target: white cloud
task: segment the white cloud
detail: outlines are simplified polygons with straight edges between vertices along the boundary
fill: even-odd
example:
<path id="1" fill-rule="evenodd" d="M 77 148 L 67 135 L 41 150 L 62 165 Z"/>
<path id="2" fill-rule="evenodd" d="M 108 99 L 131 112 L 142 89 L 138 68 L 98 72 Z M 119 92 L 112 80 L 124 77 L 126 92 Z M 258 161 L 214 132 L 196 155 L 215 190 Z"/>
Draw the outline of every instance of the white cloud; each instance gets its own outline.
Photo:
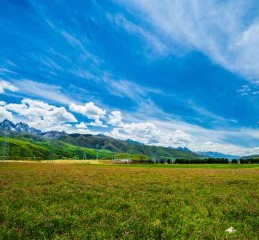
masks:
<path id="1" fill-rule="evenodd" d="M 94 121 L 89 123 L 83 122 L 77 123 L 77 120 L 73 114 L 69 112 L 63 107 L 58 107 L 39 101 L 24 98 L 20 104 L 3 104 L 0 108 L 0 120 L 6 119 L 26 122 L 31 126 L 46 131 L 53 130 L 64 131 L 71 133 L 93 134 L 104 133 L 105 135 L 121 139 L 132 139 L 147 144 L 162 146 L 183 147 L 184 146 L 196 151 L 216 151 L 235 155 L 239 154 L 244 155 L 259 153 L 259 147 L 244 147 L 228 143 L 229 139 L 259 139 L 259 131 L 248 129 L 232 129 L 224 130 L 216 129 L 216 130 L 204 128 L 171 118 L 167 115 L 160 114 L 160 119 L 157 119 L 157 115 L 153 118 L 149 116 L 146 122 L 141 121 L 143 115 L 135 113 L 134 118 L 131 113 L 124 114 L 126 120 L 124 122 L 120 111 L 113 111 L 109 113 L 107 118 L 105 117 L 106 111 L 97 107 L 93 103 L 84 105 L 74 105 L 71 108 L 85 115 L 86 114 Z M 94 132 L 88 126 L 96 126 L 103 127 L 107 125 L 106 131 Z M 99 120 L 102 116 L 103 121 Z"/>
<path id="2" fill-rule="evenodd" d="M 10 73 L 14 74 L 18 74 L 17 73 L 6 68 L 1 68 L 0 66 L 0 74 Z"/>
<path id="3" fill-rule="evenodd" d="M 101 74 L 102 73 L 96 74 L 96 75 L 91 72 L 93 71 L 87 71 L 84 69 L 79 68 L 75 68 L 69 72 L 73 73 L 72 74 L 83 79 L 90 80 L 98 81 L 101 80 L 101 77 L 97 75 Z"/>
<path id="4" fill-rule="evenodd" d="M 162 143 L 166 145 L 164 146 L 172 146 L 170 145 L 177 146 L 185 146 L 193 142 L 195 139 L 194 137 L 187 133 L 182 130 L 176 129 L 177 130 L 173 130 L 170 132 L 164 132 L 162 133 L 160 142 L 164 142 Z"/>
<path id="5" fill-rule="evenodd" d="M 151 47 L 159 53 L 164 53 L 162 52 L 166 51 L 166 47 L 159 39 L 159 38 L 154 35 L 146 30 L 142 28 L 138 25 L 133 23 L 128 20 L 121 14 L 117 14 L 114 16 L 110 15 L 112 14 L 107 14 L 107 17 L 112 23 L 128 32 L 128 33 L 138 35 L 140 36 L 148 42 Z M 146 43 L 145 46 L 147 46 Z"/>
<path id="6" fill-rule="evenodd" d="M 10 82 L 4 80 L 0 80 L 0 94 L 2 94 L 6 92 L 4 91 L 9 91 L 13 92 L 18 91 L 18 88 L 10 83 Z"/>
<path id="7" fill-rule="evenodd" d="M 13 116 L 11 112 L 7 111 L 4 107 L 0 105 L 0 122 L 1 122 L 6 119 L 11 121 L 13 120 Z"/>
<path id="8" fill-rule="evenodd" d="M 64 104 L 70 104 L 72 100 L 68 97 L 63 94 L 61 90 L 61 87 L 59 86 L 48 84 L 41 83 L 30 80 L 18 80 L 20 81 L 16 81 L 16 84 L 19 88 L 21 93 L 25 95 L 30 97 L 33 96 L 44 99 L 50 100 L 53 102 Z"/>
<path id="9" fill-rule="evenodd" d="M 104 110 L 95 105 L 93 102 L 89 102 L 84 105 L 77 105 L 73 103 L 69 105 L 69 109 L 74 112 L 79 113 L 85 116 L 89 119 L 95 120 L 99 120 L 105 116 L 106 114 L 106 110 Z"/>
<path id="10" fill-rule="evenodd" d="M 78 38 L 71 33 L 65 32 L 67 31 L 62 31 L 61 34 L 67 42 L 70 45 L 74 48 L 81 51 L 80 52 L 80 53 L 83 58 L 88 59 L 93 63 L 97 65 L 99 64 L 99 61 L 97 57 L 89 52 L 86 48 L 85 46 L 86 46 L 88 42 L 85 38 L 84 40 Z"/>
<path id="11" fill-rule="evenodd" d="M 75 125 L 76 128 L 79 129 L 87 129 L 87 124 L 83 122 L 79 122 L 81 123 Z"/>
<path id="12" fill-rule="evenodd" d="M 237 92 L 241 94 L 243 96 L 249 95 L 251 91 L 251 88 L 247 85 L 242 85 L 240 89 L 237 90 Z"/>
<path id="13" fill-rule="evenodd" d="M 187 49 L 201 51 L 213 60 L 227 69 L 245 76 L 254 82 L 259 76 L 259 65 L 257 64 L 259 60 L 259 19 L 251 15 L 251 9 L 256 9 L 258 6 L 256 1 L 233 0 L 227 1 L 185 0 L 135 0 L 131 1 L 113 0 L 125 6 L 146 24 L 152 24 L 154 32 L 166 38 L 171 39 L 171 47 L 173 48 L 175 44 L 183 46 Z"/>
<path id="14" fill-rule="evenodd" d="M 126 97 L 139 104 L 143 102 L 143 101 L 147 101 L 147 98 L 148 94 L 153 93 L 158 94 L 162 94 L 164 93 L 160 90 L 138 85 L 138 84 L 125 80 L 113 80 L 110 78 L 105 78 L 104 80 L 106 84 L 107 88 L 110 92 L 111 94 L 116 95 L 122 97 Z"/>
<path id="15" fill-rule="evenodd" d="M 92 134 L 94 133 L 90 130 L 88 128 L 87 124 L 84 122 L 80 122 L 79 124 L 75 124 L 75 128 L 77 129 L 71 129 L 70 132 L 84 134 Z"/>
<path id="16" fill-rule="evenodd" d="M 102 123 L 104 122 L 99 119 L 95 119 L 95 121 L 89 123 L 88 125 L 96 127 L 106 127 L 108 126 Z"/>
<path id="17" fill-rule="evenodd" d="M 6 102 L 2 101 L 0 101 L 0 106 L 2 106 L 6 105 Z"/>
<path id="18" fill-rule="evenodd" d="M 258 87 L 256 85 L 252 86 L 246 85 L 247 84 L 243 85 L 242 85 L 240 89 L 237 90 L 237 94 L 238 93 L 243 96 L 252 95 L 257 95 L 259 94 Z"/>
<path id="19" fill-rule="evenodd" d="M 224 143 L 225 144 L 215 142 L 207 141 L 208 142 L 204 142 L 198 146 L 194 146 L 192 149 L 196 151 L 208 151 L 224 153 L 234 155 L 247 156 L 255 154 L 259 154 L 259 147 L 252 148 L 248 148 L 237 146 L 232 144 Z"/>
<path id="20" fill-rule="evenodd" d="M 77 121 L 73 114 L 69 113 L 64 107 L 58 107 L 39 101 L 28 99 L 23 99 L 21 104 L 8 104 L 4 106 L 5 109 L 16 114 L 20 117 L 24 119 L 30 126 L 44 130 L 53 130 L 51 129 L 60 130 L 65 130 L 67 126 L 65 124 L 72 122 L 77 122 Z"/>
<path id="21" fill-rule="evenodd" d="M 139 136 L 145 137 L 149 137 L 153 135 L 155 135 L 156 131 L 156 127 L 153 123 L 145 122 L 136 123 L 132 122 L 134 123 L 124 124 L 123 129 L 125 132 L 132 135 L 133 134 L 135 134 Z"/>
<path id="22" fill-rule="evenodd" d="M 75 133 L 86 134 L 91 134 L 96 135 L 100 133 L 100 132 L 93 131 L 88 128 L 89 123 L 81 122 L 79 124 L 75 124 L 75 128 L 77 129 L 72 129 L 68 132 L 73 133 L 71 132 Z M 103 125 L 102 126 L 103 128 Z"/>
<path id="23" fill-rule="evenodd" d="M 114 126 L 121 127 L 123 125 L 121 111 L 112 111 L 109 115 L 109 120 L 110 121 L 106 122 L 112 126 Z"/>
<path id="24" fill-rule="evenodd" d="M 169 131 L 166 129 L 158 128 L 156 124 L 151 122 L 131 122 L 133 123 L 128 123 L 115 127 L 110 134 L 112 136 L 116 138 L 124 139 L 130 139 L 138 141 L 147 144 L 157 145 L 164 146 L 185 146 L 193 141 L 193 139 L 190 134 L 188 134 L 182 130 L 176 129 L 172 129 Z M 110 133 L 105 133 L 108 134 Z"/>
<path id="25" fill-rule="evenodd" d="M 154 138 L 155 140 L 157 137 L 158 133 L 155 125 L 151 123 L 147 122 L 142 122 L 138 123 L 134 122 L 133 123 L 129 123 L 121 125 L 120 127 L 116 127 L 110 132 L 105 133 L 105 135 L 109 135 L 115 138 L 121 139 L 123 140 L 130 139 L 146 143 L 154 142 Z M 157 143 L 157 141 L 155 141 L 155 143 Z"/>

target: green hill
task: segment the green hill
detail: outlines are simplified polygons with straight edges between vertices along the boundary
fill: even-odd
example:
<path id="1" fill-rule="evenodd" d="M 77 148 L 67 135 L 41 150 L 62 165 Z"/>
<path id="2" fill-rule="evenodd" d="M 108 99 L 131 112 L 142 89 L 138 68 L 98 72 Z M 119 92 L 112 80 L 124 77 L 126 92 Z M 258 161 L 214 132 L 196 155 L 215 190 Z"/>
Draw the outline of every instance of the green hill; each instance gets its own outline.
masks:
<path id="1" fill-rule="evenodd" d="M 155 157 L 158 158 L 172 158 L 170 157 L 189 159 L 199 158 L 200 156 L 194 152 L 168 148 L 164 147 L 153 146 L 142 144 L 136 144 L 120 140 L 105 136 L 100 136 L 77 134 L 67 134 L 60 137 L 59 139 L 65 142 L 78 146 L 91 148 L 98 149 L 102 149 L 109 150 L 115 152 L 122 152 L 132 154 L 140 154 L 148 156 L 151 158 Z"/>
<path id="2" fill-rule="evenodd" d="M 70 158 L 77 158 L 81 159 L 84 158 L 88 159 L 92 159 L 96 157 L 96 149 L 91 149 L 74 146 L 70 144 L 64 143 L 60 141 L 52 141 L 48 140 L 44 141 L 38 141 L 25 139 L 19 140 L 15 138 L 9 138 L 9 159 L 24 159 L 28 158 L 45 159 Z M 112 154 L 110 151 L 102 150 L 97 152 L 100 158 L 111 158 Z M 3 138 L 0 138 L 0 145 L 3 140 Z"/>
<path id="3" fill-rule="evenodd" d="M 186 151 L 175 149 L 171 149 L 163 147 L 152 146 L 141 144 L 137 144 L 120 140 L 105 136 L 100 136 L 76 134 L 67 134 L 59 135 L 58 139 L 52 139 L 47 137 L 47 135 L 38 135 L 30 133 L 25 133 L 11 132 L 9 140 L 9 159 L 24 159 L 28 158 L 43 159 L 72 158 L 81 159 L 95 159 L 98 151 L 98 159 L 127 158 L 129 157 L 133 160 L 142 160 L 146 161 L 154 158 L 159 159 L 167 159 L 172 157 L 176 158 L 193 159 L 200 156 L 190 151 Z M 0 147 L 1 147 L 3 140 L 0 135 Z M 0 157 L 1 155 L 1 148 L 0 150 Z"/>
<path id="4" fill-rule="evenodd" d="M 17 135 L 19 134 L 13 134 L 9 139 L 9 159 L 62 159 L 60 158 L 67 159 L 95 159 L 98 153 L 98 159 L 109 159 L 116 158 L 129 157 L 133 160 L 148 160 L 148 157 L 143 155 L 137 154 L 115 153 L 111 151 L 107 150 L 99 150 L 90 148 L 86 148 L 77 146 L 57 140 L 51 140 L 47 139 L 33 135 L 26 134 Z M 0 145 L 1 147 L 4 139 L 0 136 Z M 1 158 L 1 152 L 0 155 Z"/>

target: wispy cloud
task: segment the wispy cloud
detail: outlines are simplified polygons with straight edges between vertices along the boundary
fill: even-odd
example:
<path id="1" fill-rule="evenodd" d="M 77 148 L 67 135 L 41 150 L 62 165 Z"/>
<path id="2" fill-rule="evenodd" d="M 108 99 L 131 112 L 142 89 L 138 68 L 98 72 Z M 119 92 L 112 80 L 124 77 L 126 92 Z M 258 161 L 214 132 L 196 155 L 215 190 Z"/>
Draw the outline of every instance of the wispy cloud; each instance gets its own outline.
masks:
<path id="1" fill-rule="evenodd" d="M 143 86 L 127 80 L 114 80 L 110 78 L 104 78 L 103 80 L 106 84 L 107 89 L 111 92 L 109 93 L 122 97 L 126 97 L 139 104 L 141 104 L 145 97 L 145 102 L 147 97 L 150 93 L 154 93 L 161 94 L 163 93 L 159 89 L 155 89 Z"/>
<path id="2" fill-rule="evenodd" d="M 7 73 L 16 74 L 17 74 L 17 73 L 7 68 L 5 68 L 1 67 L 0 70 L 0 75 L 3 75 Z"/>
<path id="3" fill-rule="evenodd" d="M 240 89 L 237 90 L 237 94 L 238 93 L 243 96 L 254 95 L 259 95 L 259 93 L 258 86 L 256 85 L 250 86 L 246 84 L 244 85 L 242 85 Z"/>
<path id="4" fill-rule="evenodd" d="M 107 14 L 107 18 L 116 26 L 121 28 L 130 34 L 138 35 L 146 40 L 150 46 L 157 52 L 161 54 L 163 54 L 167 49 L 166 50 L 166 45 L 155 35 L 136 24 L 128 20 L 124 15 L 120 14 L 113 15 L 109 14 Z"/>
<path id="5" fill-rule="evenodd" d="M 243 96 L 249 95 L 251 92 L 251 88 L 247 85 L 242 85 L 242 87 L 236 91 L 239 93 Z"/>
<path id="6" fill-rule="evenodd" d="M 61 30 L 61 35 L 64 37 L 68 44 L 72 46 L 72 47 L 81 51 L 82 57 L 89 59 L 96 65 L 100 64 L 99 63 L 99 61 L 97 57 L 88 51 L 88 49 L 86 48 L 88 41 L 86 38 L 79 38 L 68 32 L 63 30 L 62 32 Z"/>
<path id="7" fill-rule="evenodd" d="M 18 87 L 14 86 L 14 85 L 7 81 L 3 80 L 0 79 L 0 94 L 2 94 L 6 92 L 4 91 L 9 91 L 14 92 L 18 91 Z"/>
<path id="8" fill-rule="evenodd" d="M 15 81 L 15 82 L 17 86 L 18 86 L 20 90 L 19 92 L 24 95 L 27 96 L 32 97 L 32 96 L 43 99 L 51 101 L 55 103 L 68 104 L 75 100 L 73 100 L 67 96 L 62 92 L 62 88 L 59 86 L 48 84 L 40 83 L 35 81 L 29 80 L 19 80 Z"/>
<path id="9" fill-rule="evenodd" d="M 163 0 L 159 1 L 153 0 L 139 0 L 127 1 L 115 0 L 119 3 L 134 9 L 135 16 L 142 19 L 145 22 L 150 22 L 153 27 L 172 39 L 173 41 L 190 50 L 197 50 L 202 52 L 211 58 L 215 62 L 227 69 L 238 73 L 252 81 L 256 81 L 259 76 L 259 65 L 257 64 L 259 60 L 259 22 L 258 18 L 252 16 L 250 10 L 253 8 L 258 9 L 258 5 L 256 1 L 241 1 L 243 0 L 228 1 L 180 0 L 171 0 L 173 1 Z"/>

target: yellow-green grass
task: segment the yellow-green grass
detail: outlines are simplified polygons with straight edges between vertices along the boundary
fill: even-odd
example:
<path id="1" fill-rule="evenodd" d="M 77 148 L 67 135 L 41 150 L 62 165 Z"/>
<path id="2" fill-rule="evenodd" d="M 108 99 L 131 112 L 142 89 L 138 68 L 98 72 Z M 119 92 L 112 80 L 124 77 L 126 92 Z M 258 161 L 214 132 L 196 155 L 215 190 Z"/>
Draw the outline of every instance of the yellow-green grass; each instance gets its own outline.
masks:
<path id="1" fill-rule="evenodd" d="M 212 168 L 151 167 L 144 166 L 138 167 L 133 166 L 68 164 L 0 163 L 0 239 L 258 239 L 259 233 L 259 189 L 259 170 L 255 165 L 251 168 Z M 224 231 L 231 226 L 235 228 L 236 232 L 229 234 Z"/>
<path id="2" fill-rule="evenodd" d="M 127 158 L 129 157 L 133 160 L 137 160 L 148 161 L 148 156 L 141 154 L 134 153 L 130 154 L 121 152 L 113 152 L 108 150 L 102 149 L 97 149 L 81 147 L 73 145 L 60 141 L 55 141 L 47 139 L 41 140 L 43 141 L 27 138 L 19 137 L 19 139 L 15 138 L 9 138 L 9 154 L 8 158 L 14 160 L 26 160 L 33 159 L 42 160 L 63 158 L 72 159 L 81 159 L 85 158 L 90 160 L 96 158 L 98 152 L 98 159 L 104 160 L 107 159 L 111 160 L 113 158 Z M 0 136 L 0 145 L 3 140 Z"/>
<path id="3" fill-rule="evenodd" d="M 94 159 L 90 160 L 88 159 L 84 160 L 68 159 L 57 159 L 53 160 L 3 160 L 1 161 L 0 159 L 0 162 L 8 164 L 9 163 L 33 163 L 54 164 L 90 164 L 107 165 L 114 164 L 114 161 L 110 160 L 98 160 Z"/>

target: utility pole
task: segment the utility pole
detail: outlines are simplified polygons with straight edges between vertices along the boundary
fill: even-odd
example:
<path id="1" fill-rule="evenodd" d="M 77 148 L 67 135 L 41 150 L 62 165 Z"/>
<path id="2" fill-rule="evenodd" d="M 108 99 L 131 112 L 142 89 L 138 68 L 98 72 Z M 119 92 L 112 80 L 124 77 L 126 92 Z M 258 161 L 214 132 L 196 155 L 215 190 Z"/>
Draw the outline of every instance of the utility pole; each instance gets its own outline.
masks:
<path id="1" fill-rule="evenodd" d="M 98 157 L 99 153 L 97 149 L 96 152 L 96 160 L 98 160 L 99 156 Z"/>
<path id="2" fill-rule="evenodd" d="M 153 157 L 153 161 L 156 165 L 156 154 L 154 154 Z"/>
<path id="3" fill-rule="evenodd" d="M 50 141 L 50 151 L 49 160 L 48 162 L 53 164 L 54 162 L 55 164 L 56 154 L 56 153 L 58 145 L 56 141 L 55 140 L 51 140 L 53 141 Z"/>

